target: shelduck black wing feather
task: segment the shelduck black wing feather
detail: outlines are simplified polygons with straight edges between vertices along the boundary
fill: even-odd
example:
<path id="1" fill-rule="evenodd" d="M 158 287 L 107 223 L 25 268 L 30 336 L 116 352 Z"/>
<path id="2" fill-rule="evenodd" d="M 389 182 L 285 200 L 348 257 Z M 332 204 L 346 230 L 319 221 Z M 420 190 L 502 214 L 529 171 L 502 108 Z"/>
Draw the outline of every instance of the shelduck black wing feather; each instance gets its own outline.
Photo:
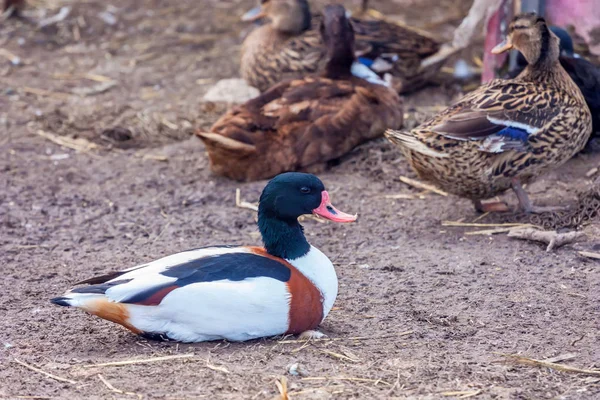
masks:
<path id="1" fill-rule="evenodd" d="M 120 302 L 149 305 L 156 305 L 171 291 L 184 286 L 196 283 L 226 280 L 233 281 L 242 281 L 246 279 L 264 277 L 286 282 L 291 278 L 291 271 L 286 265 L 271 258 L 251 253 L 231 253 L 204 257 L 170 267 L 159 274 L 176 280 L 145 289 Z"/>
<path id="2" fill-rule="evenodd" d="M 181 287 L 190 284 L 201 282 L 208 282 L 221 280 L 240 281 L 250 278 L 265 277 L 272 278 L 283 282 L 287 282 L 291 275 L 290 269 L 285 265 L 273 259 L 252 253 L 231 253 L 200 258 L 171 267 L 160 273 L 165 276 L 176 278 L 175 284 Z"/>

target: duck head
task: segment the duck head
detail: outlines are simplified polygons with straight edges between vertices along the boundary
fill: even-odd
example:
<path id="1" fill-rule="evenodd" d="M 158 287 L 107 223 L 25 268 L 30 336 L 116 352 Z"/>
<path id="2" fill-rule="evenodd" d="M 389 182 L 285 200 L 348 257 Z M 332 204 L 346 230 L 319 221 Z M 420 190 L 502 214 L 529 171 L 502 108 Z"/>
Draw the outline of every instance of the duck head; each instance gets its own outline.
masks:
<path id="1" fill-rule="evenodd" d="M 575 56 L 573 40 L 570 35 L 565 29 L 555 26 L 550 26 L 550 30 L 559 38 L 559 42 L 560 56 L 573 57 Z M 528 64 L 523 55 L 519 52 L 517 56 L 516 64 L 521 67 L 524 67 Z"/>
<path id="2" fill-rule="evenodd" d="M 516 16 L 511 22 L 506 39 L 491 50 L 492 54 L 500 54 L 512 49 L 519 50 L 530 65 L 541 65 L 556 62 L 559 56 L 559 38 L 548 27 L 544 19 L 533 13 L 524 13 Z"/>
<path id="3" fill-rule="evenodd" d="M 269 182 L 261 194 L 259 205 L 259 214 L 269 217 L 287 221 L 296 221 L 300 216 L 308 214 L 316 214 L 323 218 L 336 222 L 346 223 L 355 221 L 358 216 L 348 214 L 338 210 L 331 204 L 330 197 L 321 180 L 312 174 L 289 172 L 278 175 Z"/>
<path id="4" fill-rule="evenodd" d="M 278 175 L 267 184 L 260 197 L 258 215 L 258 225 L 267 252 L 275 256 L 287 259 L 294 259 L 302 256 L 308 252 L 310 247 L 304 236 L 302 227 L 297 220 L 301 215 L 310 214 L 315 214 L 321 217 L 335 222 L 346 223 L 356 221 L 357 216 L 348 214 L 336 209 L 331 203 L 329 195 L 320 179 L 313 175 L 302 173 L 291 172 Z"/>
<path id="5" fill-rule="evenodd" d="M 269 18 L 274 28 L 283 33 L 298 34 L 310 28 L 311 22 L 311 17 L 309 5 L 307 0 L 261 0 L 261 4 L 245 13 L 242 17 L 242 21 L 256 21 L 265 18 Z"/>

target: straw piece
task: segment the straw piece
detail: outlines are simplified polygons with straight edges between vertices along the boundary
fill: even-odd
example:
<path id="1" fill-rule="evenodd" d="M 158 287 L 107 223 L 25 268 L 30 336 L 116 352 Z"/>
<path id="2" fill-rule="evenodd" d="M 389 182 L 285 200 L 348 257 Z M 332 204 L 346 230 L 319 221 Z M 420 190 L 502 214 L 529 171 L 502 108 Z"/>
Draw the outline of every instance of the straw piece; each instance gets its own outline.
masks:
<path id="1" fill-rule="evenodd" d="M 584 369 L 573 367 L 567 365 L 544 361 L 516 355 L 497 353 L 495 353 L 517 363 L 527 365 L 533 366 L 544 367 L 552 369 L 563 372 L 567 372 L 584 374 L 589 375 L 600 376 L 600 370 L 594 370 Z"/>
<path id="2" fill-rule="evenodd" d="M 332 357 L 335 358 L 352 362 L 360 362 L 360 359 L 352 357 L 347 356 L 342 354 L 327 350 L 323 349 L 319 349 L 319 351 Z"/>
<path id="3" fill-rule="evenodd" d="M 43 96 L 52 97 L 63 100 L 68 100 L 71 96 L 70 94 L 62 92 L 54 92 L 43 89 L 28 87 L 22 87 L 18 89 L 25 93 L 34 94 L 39 96 Z"/>
<path id="4" fill-rule="evenodd" d="M 103 367 L 114 366 L 122 366 L 147 363 L 167 361 L 178 359 L 190 358 L 194 356 L 194 353 L 189 353 L 185 354 L 175 355 L 169 356 L 157 357 L 153 358 L 136 360 L 128 360 L 96 364 L 86 365 L 82 366 L 85 368 Z"/>
<path id="5" fill-rule="evenodd" d="M 100 374 L 98 374 L 98 377 L 106 387 L 110 390 L 115 393 L 129 395 L 137 396 L 139 399 L 143 399 L 143 395 L 137 393 L 131 392 L 127 392 L 120 389 L 115 388 L 109 381 Z"/>
<path id="6" fill-rule="evenodd" d="M 290 400 L 290 398 L 288 394 L 287 382 L 287 378 L 283 375 L 280 379 L 275 382 L 280 395 L 279 399 L 284 400 Z"/>
<path id="7" fill-rule="evenodd" d="M 452 391 L 442 392 L 441 394 L 444 396 L 451 396 L 461 398 L 467 398 L 476 396 L 482 393 L 481 389 L 477 390 L 471 391 Z"/>
<path id="8" fill-rule="evenodd" d="M 97 145 L 83 138 L 73 139 L 56 135 L 42 130 L 38 130 L 37 134 L 61 146 L 69 148 L 75 150 L 79 152 L 87 152 L 98 147 Z"/>
<path id="9" fill-rule="evenodd" d="M 15 358 L 14 357 L 13 361 L 32 371 L 42 374 L 49 378 L 62 382 L 64 382 L 72 384 L 77 384 L 77 382 L 72 380 L 55 375 L 38 368 L 28 364 Z"/>
<path id="10" fill-rule="evenodd" d="M 499 223 L 495 224 L 477 223 L 467 223 L 460 221 L 442 221 L 442 226 L 466 227 L 524 227 L 537 227 L 531 224 L 515 223 Z"/>
<path id="11" fill-rule="evenodd" d="M 465 236 L 480 235 L 493 235 L 493 234 L 509 232 L 513 229 L 508 227 L 506 228 L 500 228 L 485 230 L 474 231 L 466 232 L 464 234 Z"/>
<path id="12" fill-rule="evenodd" d="M 383 380 L 379 379 L 358 378 L 354 377 L 306 377 L 304 378 L 299 379 L 302 380 L 342 380 L 362 382 L 366 382 L 378 384 L 381 383 L 388 386 L 392 386 L 392 384 Z"/>
<path id="13" fill-rule="evenodd" d="M 404 176 L 400 176 L 399 179 L 404 183 L 419 189 L 427 190 L 438 194 L 442 196 L 448 196 L 448 193 L 445 192 L 433 186 Z"/>
<path id="14" fill-rule="evenodd" d="M 585 251 L 578 251 L 578 254 L 584 257 L 595 259 L 599 259 L 600 261 L 600 253 L 589 252 Z"/>
<path id="15" fill-rule="evenodd" d="M 375 340 L 380 339 L 395 338 L 409 335 L 414 333 L 414 330 L 409 330 L 401 333 L 388 335 L 368 337 L 367 336 L 359 337 L 328 338 L 310 339 L 310 342 L 326 342 L 330 341 L 351 340 Z M 299 339 L 297 340 L 281 340 L 276 343 L 281 344 L 293 344 L 304 343 L 309 340 L 303 340 Z"/>

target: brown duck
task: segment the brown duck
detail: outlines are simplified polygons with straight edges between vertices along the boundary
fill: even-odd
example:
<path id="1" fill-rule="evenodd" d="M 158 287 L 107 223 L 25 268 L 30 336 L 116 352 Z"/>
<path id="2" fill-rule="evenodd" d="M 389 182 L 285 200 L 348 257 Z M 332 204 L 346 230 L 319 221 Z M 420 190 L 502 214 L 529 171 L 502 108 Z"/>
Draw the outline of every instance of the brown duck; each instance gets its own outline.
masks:
<path id="1" fill-rule="evenodd" d="M 327 47 L 328 61 L 321 75 L 286 81 L 271 88 L 258 97 L 232 110 L 218 120 L 208 132 L 197 132 L 207 147 L 212 171 L 236 180 L 247 181 L 269 178 L 285 171 L 303 170 L 340 157 L 362 142 L 381 136 L 388 126 L 401 127 L 403 116 L 400 97 L 385 86 L 370 83 L 351 74 L 350 69 L 354 60 L 353 45 L 354 40 L 353 31 L 342 6 L 333 5 L 325 8 L 320 32 Z"/>
<path id="2" fill-rule="evenodd" d="M 385 135 L 400 148 L 420 177 L 453 194 L 471 199 L 479 211 L 506 209 L 505 205 L 494 203 L 482 204 L 481 200 L 495 196 L 510 188 L 515 191 L 522 209 L 527 212 L 540 211 L 544 208 L 532 206 L 522 184 L 532 181 L 541 174 L 564 163 L 583 148 L 591 132 L 591 115 L 580 90 L 559 63 L 559 39 L 549 29 L 544 19 L 532 13 L 516 16 L 510 25 L 507 39 L 492 50 L 497 54 L 515 48 L 525 56 L 529 65 L 516 79 L 493 80 L 467 95 L 455 104 L 410 132 L 388 130 Z"/>
<path id="3" fill-rule="evenodd" d="M 263 0 L 261 6 L 249 11 L 242 19 L 249 21 L 268 18 L 269 22 L 253 31 L 245 40 L 242 47 L 241 68 L 242 77 L 251 85 L 263 91 L 282 80 L 301 77 L 322 71 L 328 60 L 328 52 L 319 32 L 322 15 L 311 15 L 307 0 Z M 381 76 L 388 74 L 391 78 L 391 86 L 401 93 L 415 90 L 424 85 L 437 71 L 442 64 L 438 63 L 427 68 L 421 68 L 421 60 L 438 51 L 439 45 L 436 41 L 415 29 L 390 23 L 377 19 L 366 19 L 350 18 L 356 40 L 355 53 L 361 63 Z"/>

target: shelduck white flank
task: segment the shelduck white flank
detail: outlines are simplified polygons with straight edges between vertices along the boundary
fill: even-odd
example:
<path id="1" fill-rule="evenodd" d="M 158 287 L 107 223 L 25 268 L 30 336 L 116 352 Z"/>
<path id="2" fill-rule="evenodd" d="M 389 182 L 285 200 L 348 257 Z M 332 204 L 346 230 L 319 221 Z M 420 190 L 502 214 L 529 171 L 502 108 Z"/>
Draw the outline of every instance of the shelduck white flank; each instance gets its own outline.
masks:
<path id="1" fill-rule="evenodd" d="M 333 306 L 338 290 L 337 276 L 330 260 L 319 250 L 309 245 L 297 220 L 300 215 L 312 213 L 336 222 L 353 222 L 357 217 L 343 213 L 333 207 L 321 181 L 312 174 L 286 173 L 277 176 L 267 184 L 260 198 L 258 224 L 265 247 L 235 246 L 206 247 L 179 253 L 126 270 L 79 282 L 88 286 L 74 288 L 61 297 L 51 299 L 55 304 L 80 308 L 101 318 L 121 324 L 135 333 L 154 339 L 194 342 L 224 339 L 239 341 L 288 333 L 297 334 L 314 330 L 327 315 Z"/>

